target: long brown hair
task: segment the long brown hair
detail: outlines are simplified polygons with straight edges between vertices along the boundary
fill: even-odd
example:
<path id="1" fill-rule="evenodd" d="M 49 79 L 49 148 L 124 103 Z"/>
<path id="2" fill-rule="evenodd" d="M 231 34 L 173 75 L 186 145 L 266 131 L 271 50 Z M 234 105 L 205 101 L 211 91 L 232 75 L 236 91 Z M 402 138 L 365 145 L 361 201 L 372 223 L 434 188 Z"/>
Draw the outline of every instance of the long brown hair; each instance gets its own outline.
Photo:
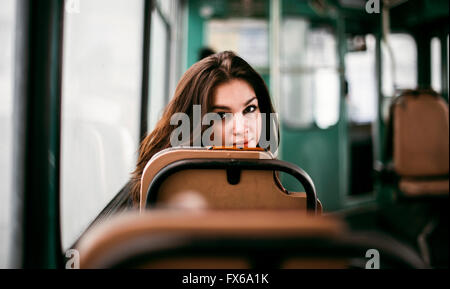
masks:
<path id="1" fill-rule="evenodd" d="M 131 196 L 135 205 L 139 204 L 140 192 L 140 183 L 144 168 L 153 155 L 166 148 L 170 147 L 170 136 L 175 127 L 169 123 L 171 118 L 175 113 L 183 112 L 188 115 L 191 120 L 193 115 L 193 105 L 201 105 L 201 116 L 211 111 L 215 90 L 219 85 L 230 81 L 234 79 L 240 79 L 246 81 L 253 89 L 256 95 L 261 113 L 275 113 L 272 105 L 268 90 L 261 76 L 244 60 L 231 51 L 224 51 L 205 58 L 191 66 L 183 75 L 176 88 L 174 96 L 166 107 L 162 117 L 156 125 L 155 129 L 143 139 L 140 145 L 139 155 L 136 168 L 132 174 L 132 180 Z M 266 125 L 262 126 L 266 128 L 265 136 L 271 135 L 269 130 L 274 126 L 270 124 L 270 118 L 266 118 Z M 279 130 L 276 123 L 275 133 L 278 140 Z M 193 129 L 191 123 L 191 144 L 192 142 L 192 133 Z"/>

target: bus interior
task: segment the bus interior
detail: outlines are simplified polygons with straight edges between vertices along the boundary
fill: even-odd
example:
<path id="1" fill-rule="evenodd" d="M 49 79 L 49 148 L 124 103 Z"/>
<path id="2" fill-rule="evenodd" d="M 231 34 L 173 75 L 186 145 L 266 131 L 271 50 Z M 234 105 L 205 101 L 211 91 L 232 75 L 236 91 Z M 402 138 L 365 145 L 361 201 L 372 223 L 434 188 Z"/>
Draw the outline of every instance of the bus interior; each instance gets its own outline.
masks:
<path id="1" fill-rule="evenodd" d="M 449 0 L 144 0 L 0 0 L 0 268 L 175 268 L 240 269 L 263 268 L 448 268 L 449 124 L 448 106 Z M 130 208 L 130 178 L 136 164 L 140 142 L 155 126 L 184 72 L 203 57 L 221 51 L 233 51 L 248 62 L 264 79 L 279 118 L 280 142 L 275 154 L 260 150 L 220 148 L 172 148 L 161 152 L 149 162 L 142 182 L 139 208 Z M 381 264 L 374 263 L 370 256 L 378 256 Z"/>

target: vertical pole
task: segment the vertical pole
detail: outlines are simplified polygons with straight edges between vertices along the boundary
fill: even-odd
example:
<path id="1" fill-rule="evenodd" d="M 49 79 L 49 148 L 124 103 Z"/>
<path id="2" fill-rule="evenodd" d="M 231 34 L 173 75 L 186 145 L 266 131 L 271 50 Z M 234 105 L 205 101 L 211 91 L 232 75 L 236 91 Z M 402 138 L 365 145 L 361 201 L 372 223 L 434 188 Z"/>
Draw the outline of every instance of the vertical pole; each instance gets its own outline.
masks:
<path id="1" fill-rule="evenodd" d="M 383 15 L 380 15 L 380 22 L 379 29 L 376 33 L 376 53 L 375 57 L 376 69 L 376 74 L 377 100 L 377 107 L 376 120 L 374 126 L 375 132 L 374 134 L 375 138 L 374 147 L 374 160 L 378 161 L 384 164 L 385 160 L 383 145 L 384 146 L 384 139 L 385 126 L 383 116 L 383 112 L 384 98 L 382 86 L 382 71 L 383 67 L 382 58 L 382 46 L 381 46 L 383 39 Z M 384 13 L 384 10 L 381 12 Z"/>
<path id="2" fill-rule="evenodd" d="M 417 45 L 417 55 L 418 59 L 417 60 L 418 84 L 418 88 L 424 88 L 426 89 L 431 87 L 431 41 L 431 37 L 429 33 L 425 32 L 427 30 L 422 27 L 418 27 L 418 28 L 414 30 L 414 35 Z"/>
<path id="3" fill-rule="evenodd" d="M 338 52 L 339 77 L 340 81 L 339 118 L 338 126 L 339 160 L 339 203 L 337 204 L 341 209 L 345 204 L 349 193 L 350 173 L 351 156 L 350 151 L 350 146 L 348 128 L 347 103 L 347 98 L 345 86 L 345 62 L 346 46 L 345 21 L 342 15 L 339 14 L 336 24 L 337 28 Z"/>
<path id="4" fill-rule="evenodd" d="M 440 37 L 441 47 L 441 86 L 442 96 L 447 102 L 448 104 L 449 100 L 448 89 L 449 84 L 448 71 L 448 43 L 447 39 L 448 33 L 448 27 L 445 32 L 445 30 L 444 30 Z"/>
<path id="5" fill-rule="evenodd" d="M 172 25 L 173 25 L 170 21 L 170 19 L 167 19 L 167 15 L 160 13 L 162 19 L 165 19 L 166 39 L 165 38 L 166 46 L 166 55 L 165 60 L 166 64 L 165 75 L 165 105 L 169 102 L 170 98 L 171 98 L 169 94 L 170 92 L 170 82 L 172 74 L 171 75 L 172 63 L 171 59 L 172 53 Z"/>
<path id="6" fill-rule="evenodd" d="M 280 61 L 280 45 L 281 41 L 280 36 L 281 16 L 281 0 L 272 0 L 270 8 L 270 28 L 269 26 L 270 34 L 269 40 L 270 44 L 270 86 L 272 98 L 275 108 L 278 113 L 279 121 L 281 125 L 280 108 L 281 88 L 280 84 L 281 80 Z M 278 158 L 282 159 L 281 142 L 278 148 Z"/>
<path id="7" fill-rule="evenodd" d="M 153 9 L 153 0 L 145 0 L 144 9 L 144 18 L 143 41 L 143 51 L 142 80 L 141 108 L 140 119 L 140 127 L 139 142 L 143 140 L 147 134 L 148 124 L 148 106 L 149 92 L 150 70 L 150 52 L 151 30 L 151 16 Z"/>
<path id="8" fill-rule="evenodd" d="M 271 92 L 275 107 L 279 112 L 280 106 L 280 47 L 280 31 L 281 5 L 280 0 L 272 0 L 270 10 L 270 74 L 270 80 Z"/>
<path id="9" fill-rule="evenodd" d="M 387 15 L 383 15 L 389 11 L 383 8 L 380 17 L 380 22 L 379 29 L 376 33 L 376 66 L 377 96 L 377 109 L 376 120 L 374 124 L 374 160 L 377 166 L 383 167 L 389 161 L 385 146 L 386 144 L 386 125 L 384 117 L 384 100 L 382 76 L 383 66 L 382 48 L 381 45 L 383 40 L 383 36 L 387 35 L 389 31 L 389 25 L 386 25 Z M 390 204 L 393 200 L 393 193 L 390 187 L 380 180 L 377 180 L 375 186 L 377 203 L 381 205 Z M 394 77 L 395 67 L 390 67 Z M 396 83 L 394 78 L 394 84 Z"/>
<path id="10" fill-rule="evenodd" d="M 12 268 L 61 268 L 63 259 L 61 245 L 60 226 L 59 193 L 61 103 L 62 38 L 63 34 L 63 1 L 55 0 L 17 0 L 16 40 L 15 47 L 14 120 L 14 179 L 13 184 L 14 218 L 17 222 L 13 231 Z"/>

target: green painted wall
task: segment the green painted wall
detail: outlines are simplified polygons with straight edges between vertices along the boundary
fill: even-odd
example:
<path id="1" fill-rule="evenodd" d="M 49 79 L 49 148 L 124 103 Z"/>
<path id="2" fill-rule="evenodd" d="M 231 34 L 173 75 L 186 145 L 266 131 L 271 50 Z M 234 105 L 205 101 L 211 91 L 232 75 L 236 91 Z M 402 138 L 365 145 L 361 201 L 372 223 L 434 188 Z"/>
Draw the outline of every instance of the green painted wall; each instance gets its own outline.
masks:
<path id="1" fill-rule="evenodd" d="M 186 63 L 187 67 L 184 69 L 187 69 L 195 63 L 198 59 L 198 50 L 202 47 L 203 43 L 203 37 L 204 19 L 200 15 L 200 9 L 202 5 L 203 1 L 201 0 L 190 0 L 188 3 L 188 22 L 187 45 L 187 59 Z"/>
<path id="2" fill-rule="evenodd" d="M 295 130 L 289 129 L 283 126 L 281 133 L 282 159 L 294 163 L 306 171 L 311 177 L 315 184 L 317 193 L 326 211 L 336 210 L 340 208 L 340 195 L 339 170 L 340 166 L 338 138 L 339 138 L 339 129 L 338 125 L 326 130 L 315 129 L 309 130 Z M 291 179 L 287 180 L 283 180 L 283 183 L 288 189 L 294 186 Z"/>

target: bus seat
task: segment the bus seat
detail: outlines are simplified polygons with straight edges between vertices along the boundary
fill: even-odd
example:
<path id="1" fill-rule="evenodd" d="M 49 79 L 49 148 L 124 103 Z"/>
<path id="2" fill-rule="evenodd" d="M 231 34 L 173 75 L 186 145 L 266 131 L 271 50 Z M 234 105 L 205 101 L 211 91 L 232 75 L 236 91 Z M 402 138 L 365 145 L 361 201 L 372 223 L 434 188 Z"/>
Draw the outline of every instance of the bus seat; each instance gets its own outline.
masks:
<path id="1" fill-rule="evenodd" d="M 375 248 L 381 253 L 381 266 L 424 268 L 426 267 L 418 256 L 410 249 L 384 236 L 368 235 L 364 237 L 356 235 L 352 236 L 343 222 L 335 218 L 320 216 L 308 216 L 297 210 L 276 211 L 272 210 L 218 211 L 149 210 L 140 214 L 129 212 L 121 216 L 117 216 L 88 230 L 75 247 L 80 255 L 80 268 L 136 268 L 179 269 L 240 269 L 263 268 L 350 268 L 359 260 L 365 263 L 367 250 Z"/>
<path id="2" fill-rule="evenodd" d="M 215 170 L 193 169 L 187 169 L 176 172 L 165 179 L 158 190 L 156 204 L 160 207 L 166 206 L 180 194 L 188 192 L 198 193 L 204 198 L 207 208 L 212 209 L 299 209 L 307 211 L 307 198 L 305 192 L 293 192 L 288 194 L 272 171 L 268 170 L 242 170 L 237 184 L 230 184 L 226 169 Z M 171 148 L 162 151 L 153 157 L 145 167 L 141 182 L 140 211 L 144 211 L 147 206 L 148 193 L 150 184 L 162 169 L 177 161 L 190 159 L 211 160 L 225 159 L 248 160 L 273 160 L 272 153 L 262 150 L 243 150 L 192 148 Z M 320 214 L 322 210 L 321 203 L 317 201 L 317 210 Z"/>
<path id="3" fill-rule="evenodd" d="M 448 195 L 449 191 L 449 121 L 448 104 L 438 95 L 434 92 L 429 90 L 416 90 L 414 91 L 406 91 L 394 101 L 391 108 L 393 152 L 394 170 L 400 178 L 398 185 L 403 196 Z"/>

